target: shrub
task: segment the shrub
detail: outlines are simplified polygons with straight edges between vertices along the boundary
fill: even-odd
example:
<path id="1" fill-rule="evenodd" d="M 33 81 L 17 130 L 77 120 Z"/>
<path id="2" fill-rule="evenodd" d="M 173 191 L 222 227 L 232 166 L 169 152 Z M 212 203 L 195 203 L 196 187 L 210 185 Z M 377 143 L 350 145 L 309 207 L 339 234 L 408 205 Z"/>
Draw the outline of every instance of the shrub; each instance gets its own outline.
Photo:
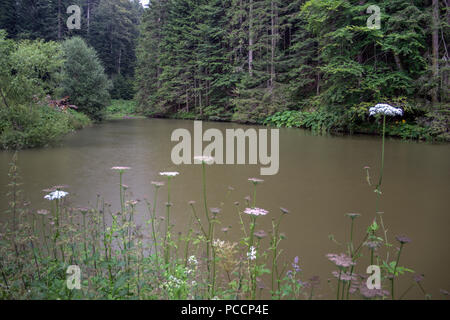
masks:
<path id="1" fill-rule="evenodd" d="M 80 37 L 75 37 L 65 41 L 62 46 L 66 60 L 63 69 L 62 92 L 69 97 L 71 103 L 78 106 L 80 111 L 97 120 L 101 120 L 103 116 L 103 111 L 109 103 L 110 98 L 109 91 L 111 88 L 111 83 L 108 79 L 94 49 L 90 48 Z"/>

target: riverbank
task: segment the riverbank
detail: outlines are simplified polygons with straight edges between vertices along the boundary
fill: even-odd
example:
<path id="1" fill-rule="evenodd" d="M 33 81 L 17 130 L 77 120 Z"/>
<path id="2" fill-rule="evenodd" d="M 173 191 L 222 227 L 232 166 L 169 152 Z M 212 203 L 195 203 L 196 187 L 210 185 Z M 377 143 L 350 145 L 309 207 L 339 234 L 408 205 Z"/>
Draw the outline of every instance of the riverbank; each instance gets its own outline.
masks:
<path id="1" fill-rule="evenodd" d="M 205 116 L 192 112 L 180 111 L 163 115 L 163 118 L 186 120 L 202 120 L 222 122 L 227 122 L 273 126 L 275 127 L 298 128 L 309 130 L 318 135 L 328 134 L 349 135 L 355 134 L 380 135 L 382 131 L 382 123 L 379 119 L 369 118 L 369 104 L 366 109 L 358 110 L 351 110 L 347 112 L 337 113 L 323 108 L 308 111 L 290 110 L 277 112 L 272 115 L 265 118 L 259 119 L 251 123 L 239 121 L 232 114 L 224 113 L 221 115 Z M 418 140 L 432 142 L 450 142 L 450 132 L 449 128 L 450 120 L 450 107 L 444 105 L 432 112 L 426 112 L 415 109 L 408 109 L 403 117 L 399 118 L 388 118 L 386 125 L 386 136 L 398 138 L 405 140 Z"/>
<path id="2" fill-rule="evenodd" d="M 92 122 L 89 117 L 79 112 L 67 108 L 52 107 L 45 105 L 35 105 L 30 107 L 26 106 L 17 106 L 14 108 L 2 108 L 0 111 L 0 149 L 7 150 L 11 149 L 15 150 L 27 148 L 43 147 L 60 140 L 67 134 L 76 130 L 79 130 L 92 124 Z"/>
<path id="3" fill-rule="evenodd" d="M 136 104 L 134 100 L 113 99 L 110 104 L 105 110 L 105 119 L 108 120 L 127 119 L 146 118 L 137 112 L 136 108 Z"/>

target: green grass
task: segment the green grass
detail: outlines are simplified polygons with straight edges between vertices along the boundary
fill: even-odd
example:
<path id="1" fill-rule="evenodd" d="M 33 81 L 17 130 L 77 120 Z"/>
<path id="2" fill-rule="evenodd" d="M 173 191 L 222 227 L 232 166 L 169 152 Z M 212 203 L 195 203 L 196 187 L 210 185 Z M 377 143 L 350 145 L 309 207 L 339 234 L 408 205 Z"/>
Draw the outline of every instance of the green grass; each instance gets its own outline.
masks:
<path id="1" fill-rule="evenodd" d="M 144 116 L 138 114 L 136 110 L 136 105 L 135 101 L 131 100 L 125 100 L 119 99 L 115 100 L 111 100 L 111 105 L 106 108 L 106 119 L 109 120 L 113 119 L 134 118 L 144 118 Z"/>

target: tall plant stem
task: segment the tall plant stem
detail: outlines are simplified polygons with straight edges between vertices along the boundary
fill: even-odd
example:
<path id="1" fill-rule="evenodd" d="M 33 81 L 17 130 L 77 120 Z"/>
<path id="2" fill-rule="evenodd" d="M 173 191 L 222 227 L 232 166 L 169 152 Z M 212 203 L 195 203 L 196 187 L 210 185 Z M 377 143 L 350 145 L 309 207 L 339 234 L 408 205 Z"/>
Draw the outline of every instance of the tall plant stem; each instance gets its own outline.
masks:
<path id="1" fill-rule="evenodd" d="M 204 209 L 208 224 L 208 235 L 206 245 L 206 249 L 207 269 L 210 274 L 210 248 L 212 239 L 211 238 L 211 225 L 210 218 L 208 213 L 207 200 L 206 176 L 206 165 L 204 161 L 202 161 L 202 179 L 203 191 Z"/>
<path id="2" fill-rule="evenodd" d="M 167 241 L 170 239 L 170 190 L 170 186 L 171 178 L 169 175 L 168 180 L 168 185 L 167 183 L 168 189 L 168 195 L 166 209 L 166 227 L 164 243 L 165 253 L 165 262 L 167 266 L 169 264 L 170 256 L 170 250 L 169 250 Z"/>
<path id="3" fill-rule="evenodd" d="M 393 301 L 394 299 L 394 283 L 396 271 L 399 261 L 401 253 L 403 247 L 403 243 L 401 243 L 400 246 L 399 251 L 396 262 L 394 269 L 393 274 L 391 281 L 391 295 Z"/>
<path id="4" fill-rule="evenodd" d="M 157 247 L 157 243 L 155 227 L 156 215 L 156 206 L 158 189 L 160 188 L 156 187 L 155 190 L 153 205 L 153 207 L 151 215 L 152 233 L 154 245 L 155 254 L 157 263 L 159 266 L 159 259 Z"/>

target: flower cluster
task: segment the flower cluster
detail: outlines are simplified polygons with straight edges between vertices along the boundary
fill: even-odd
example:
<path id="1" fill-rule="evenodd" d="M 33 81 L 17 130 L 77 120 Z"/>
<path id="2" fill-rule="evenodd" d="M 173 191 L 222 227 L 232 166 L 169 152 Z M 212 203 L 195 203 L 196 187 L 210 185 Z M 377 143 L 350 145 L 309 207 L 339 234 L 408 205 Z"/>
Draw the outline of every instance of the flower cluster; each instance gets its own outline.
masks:
<path id="1" fill-rule="evenodd" d="M 262 215 L 267 215 L 268 211 L 264 209 L 260 208 L 246 208 L 244 211 L 244 213 L 251 215 L 257 216 Z"/>
<path id="2" fill-rule="evenodd" d="M 63 198 L 68 195 L 68 192 L 62 191 L 57 190 L 57 191 L 52 192 L 45 196 L 44 197 L 45 199 L 52 200 L 59 199 Z"/>
<path id="3" fill-rule="evenodd" d="M 248 259 L 251 260 L 255 260 L 256 258 L 256 251 L 255 247 L 251 246 L 250 249 L 250 250 L 247 254 Z"/>
<path id="4" fill-rule="evenodd" d="M 160 175 L 163 176 L 173 177 L 178 175 L 180 173 L 178 172 L 160 172 Z"/>
<path id="5" fill-rule="evenodd" d="M 116 170 L 121 171 L 128 170 L 132 169 L 130 167 L 120 166 L 115 166 L 110 169 L 112 170 Z"/>
<path id="6" fill-rule="evenodd" d="M 404 111 L 400 108 L 396 108 L 391 106 L 387 104 L 378 104 L 375 106 L 370 108 L 369 111 L 369 116 L 373 116 L 377 114 L 381 114 L 391 116 L 402 116 Z"/>
<path id="7" fill-rule="evenodd" d="M 341 255 L 335 254 L 327 254 L 326 256 L 328 259 L 334 263 L 339 267 L 344 267 L 344 268 L 352 266 L 356 264 L 356 263 L 351 260 L 353 259 L 344 253 L 339 254 Z"/>
<path id="8" fill-rule="evenodd" d="M 188 263 L 191 265 L 197 265 L 198 263 L 198 262 L 195 256 L 194 257 L 193 255 L 188 258 Z"/>
<path id="9" fill-rule="evenodd" d="M 177 289 L 181 287 L 184 283 L 184 281 L 175 277 L 171 275 L 168 277 L 168 281 L 163 282 L 161 286 L 161 288 L 170 290 L 171 289 Z"/>
<path id="10" fill-rule="evenodd" d="M 194 156 L 194 160 L 204 163 L 210 164 L 211 163 L 214 161 L 214 158 L 210 156 Z"/>

